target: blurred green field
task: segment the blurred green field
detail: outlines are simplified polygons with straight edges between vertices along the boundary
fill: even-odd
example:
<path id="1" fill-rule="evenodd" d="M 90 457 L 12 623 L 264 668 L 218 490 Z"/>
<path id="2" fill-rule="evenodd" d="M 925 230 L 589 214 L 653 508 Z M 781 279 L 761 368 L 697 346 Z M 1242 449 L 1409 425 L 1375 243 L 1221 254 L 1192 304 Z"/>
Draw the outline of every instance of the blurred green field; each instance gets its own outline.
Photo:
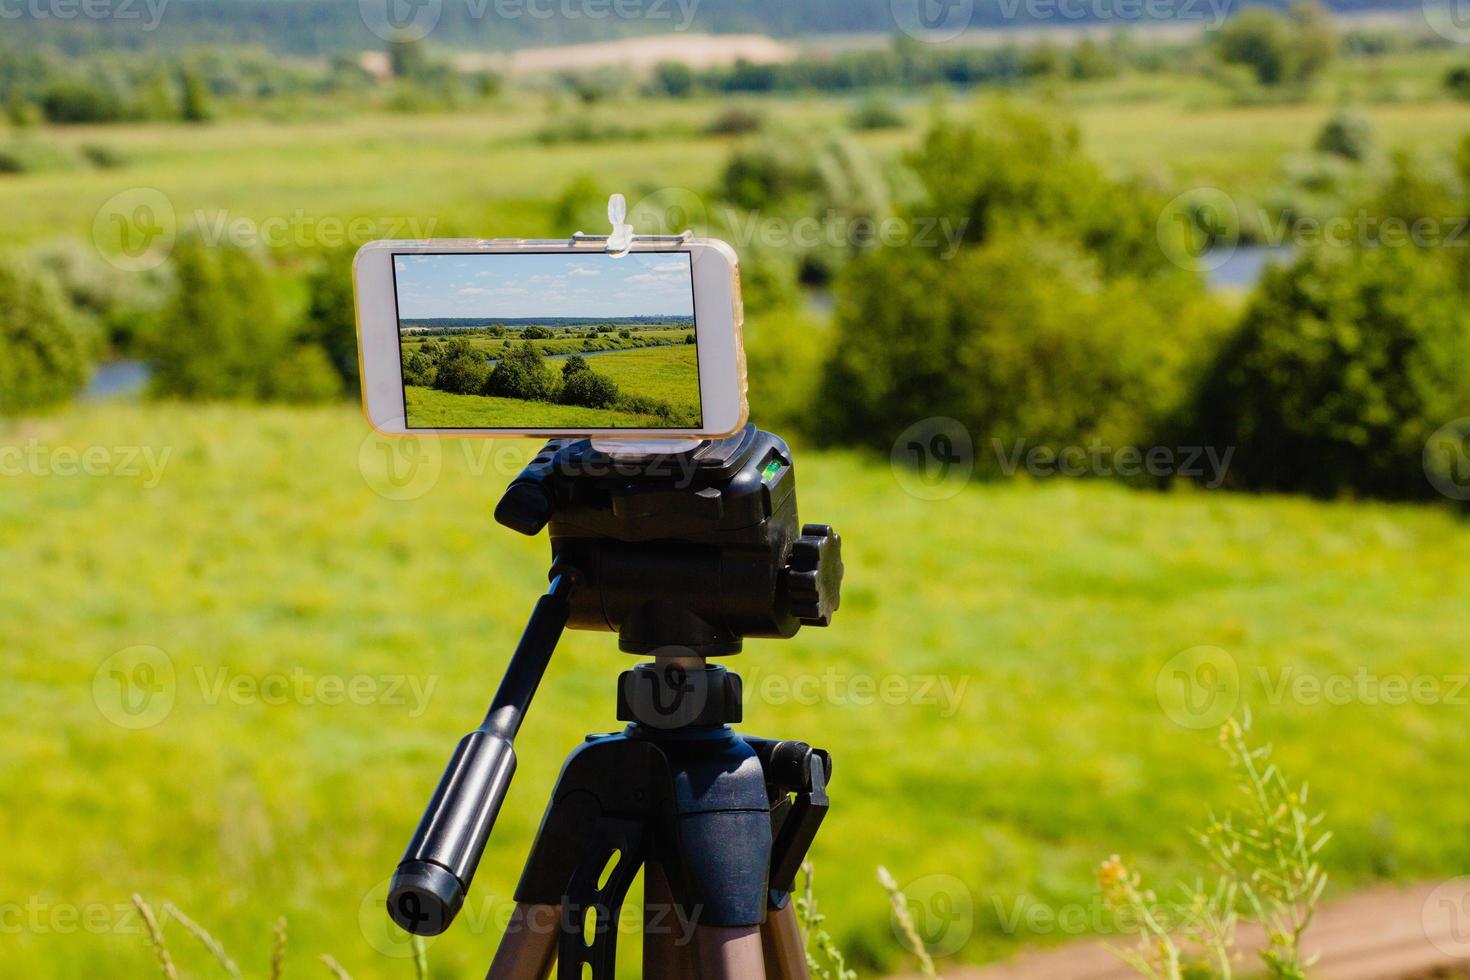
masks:
<path id="1" fill-rule="evenodd" d="M 0 438 L 0 547 L 6 572 L 0 607 L 6 765 L 0 768 L 0 893 L 8 901 L 5 973 L 18 976 L 148 976 L 155 968 L 126 896 L 172 900 L 219 935 L 248 973 L 264 970 L 275 916 L 291 920 L 287 977 L 320 974 L 317 955 L 329 951 L 358 979 L 412 975 L 379 904 L 389 875 L 458 736 L 478 722 L 546 572 L 547 546 L 492 525 L 489 509 L 536 444 L 478 440 L 432 443 L 424 455 L 370 438 L 356 410 L 101 404 L 6 428 Z M 1091 902 L 1095 863 L 1116 851 L 1155 879 L 1188 866 L 1188 832 L 1230 793 L 1212 731 L 1182 726 L 1160 704 L 1180 651 L 1213 644 L 1238 665 L 1241 696 L 1291 772 L 1309 778 L 1337 836 L 1326 857 L 1339 890 L 1374 879 L 1460 874 L 1470 862 L 1470 798 L 1456 791 L 1465 766 L 1462 641 L 1470 630 L 1470 527 L 1444 509 L 1194 493 L 1144 494 L 1101 482 L 977 485 L 938 503 L 906 493 L 885 458 L 796 448 L 803 520 L 830 522 L 843 532 L 848 579 L 837 623 L 786 642 L 753 642 L 731 665 L 746 677 L 746 731 L 812 740 L 835 753 L 834 808 L 814 849 L 829 927 L 866 973 L 898 950 L 872 869 L 883 862 L 948 925 L 938 936 L 963 961 L 1000 956 L 1024 941 L 1063 941 L 1044 925 L 1009 933 L 1015 909 Z M 608 635 L 571 633 L 554 662 L 519 742 L 520 767 L 464 915 L 428 952 L 437 977 L 482 975 L 521 863 L 561 760 L 586 731 L 612 729 L 614 677 L 630 663 Z M 1355 698 L 1344 704 L 1283 693 L 1282 678 L 1353 676 L 1363 664 L 1373 676 L 1440 680 L 1438 701 Z M 187 975 L 211 975 L 204 953 L 175 925 L 171 944 Z M 153 646 L 151 675 L 117 652 Z M 627 941 L 624 974 L 635 975 L 638 943 Z"/>
<path id="2" fill-rule="evenodd" d="M 139 188 L 161 189 L 180 227 L 198 225 L 217 230 L 241 219 L 261 224 L 261 238 L 290 247 L 310 248 L 364 238 L 343 233 L 352 219 L 373 220 L 372 237 L 541 236 L 576 230 L 547 228 L 548 201 L 578 177 L 592 177 L 607 190 L 624 189 L 634 205 L 644 194 L 672 188 L 704 196 L 740 137 L 705 135 L 709 123 L 732 105 L 748 106 L 772 125 L 796 131 L 839 125 L 863 97 L 789 96 L 655 100 L 624 97 L 605 99 L 593 111 L 600 116 L 637 119 L 644 136 L 587 143 L 544 143 L 536 135 L 549 119 L 576 117 L 577 111 L 537 93 L 516 93 L 485 109 L 435 115 L 368 114 L 298 119 L 235 119 L 205 127 L 159 124 L 54 127 L 12 136 L 78 157 L 85 147 L 105 146 L 122 161 L 116 169 L 73 168 L 0 179 L 0 200 L 11 242 L 28 243 L 63 236 L 91 237 L 98 214 L 114 195 Z M 1307 154 L 1321 125 L 1341 105 L 1356 107 L 1374 123 L 1384 148 L 1442 152 L 1463 136 L 1464 105 L 1443 97 L 1438 82 L 1455 57 L 1450 51 L 1341 62 L 1330 71 L 1313 100 L 1295 104 L 1235 105 L 1223 89 L 1202 79 L 1138 75 L 1013 96 L 1073 114 L 1089 151 L 1122 173 L 1137 174 L 1177 187 L 1216 186 L 1246 202 L 1262 202 L 1293 155 Z M 909 126 L 852 135 L 881 161 L 892 160 L 911 144 L 937 104 L 958 111 L 969 96 L 892 93 Z M 118 230 L 104 219 L 96 231 L 103 247 L 114 247 Z"/>

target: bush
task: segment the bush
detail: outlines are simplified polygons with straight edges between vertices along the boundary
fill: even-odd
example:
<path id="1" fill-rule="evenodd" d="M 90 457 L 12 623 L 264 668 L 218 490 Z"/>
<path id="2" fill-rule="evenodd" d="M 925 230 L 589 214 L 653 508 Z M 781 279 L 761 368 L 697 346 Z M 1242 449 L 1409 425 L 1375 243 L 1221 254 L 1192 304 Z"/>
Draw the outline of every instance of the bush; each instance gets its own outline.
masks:
<path id="1" fill-rule="evenodd" d="M 1320 4 L 1304 0 L 1293 5 L 1288 17 L 1264 7 L 1247 8 L 1231 17 L 1216 34 L 1215 49 L 1223 62 L 1247 66 L 1262 85 L 1273 86 L 1312 80 L 1336 55 L 1337 41 L 1327 14 Z"/>
<path id="2" fill-rule="evenodd" d="M 1449 267 L 1434 254 L 1413 249 L 1380 247 L 1366 250 L 1314 249 L 1287 268 L 1269 270 L 1238 328 L 1209 373 L 1194 404 L 1190 437 L 1211 445 L 1237 447 L 1229 478 L 1235 486 L 1257 490 L 1302 491 L 1322 496 L 1352 492 L 1398 498 L 1430 495 L 1433 491 L 1423 475 L 1422 456 L 1428 437 L 1446 422 L 1470 414 L 1470 316 Z"/>
<path id="3" fill-rule="evenodd" d="M 592 370 L 587 360 L 578 354 L 573 354 L 563 363 L 562 374 L 564 380 L 579 372 Z"/>
<path id="4" fill-rule="evenodd" d="M 485 354 L 476 351 L 469 341 L 462 338 L 455 338 L 444 345 L 442 352 L 439 356 L 435 376 L 435 387 L 439 390 L 455 394 L 480 394 L 485 387 L 491 372 Z"/>
<path id="5" fill-rule="evenodd" d="M 974 436 L 980 472 L 997 473 L 1006 454 L 1033 448 L 1102 445 L 1113 448 L 1141 445 L 1186 399 L 1200 350 L 1209 350 L 1216 326 L 1192 281 L 1175 277 L 1149 281 L 1105 275 L 1100 261 L 1074 242 L 1034 232 L 996 237 L 984 247 L 966 249 L 949 262 L 913 249 L 887 250 L 857 259 L 840 280 L 836 335 L 816 403 L 816 436 L 889 450 L 901 430 L 928 417 L 957 418 Z"/>
<path id="6" fill-rule="evenodd" d="M 585 367 L 564 377 L 559 399 L 562 404 L 598 408 L 611 407 L 618 399 L 620 394 L 618 386 L 610 379 Z"/>
<path id="7" fill-rule="evenodd" d="M 320 347 L 340 380 L 339 388 L 356 393 L 359 388 L 359 368 L 352 269 L 353 252 L 349 247 L 325 252 L 307 279 L 308 299 L 305 321 L 298 330 L 303 339 Z"/>
<path id="8" fill-rule="evenodd" d="M 0 415 L 14 415 L 44 409 L 68 400 L 80 390 L 91 372 L 92 348 L 58 287 L 51 278 L 17 255 L 0 255 Z"/>
<path id="9" fill-rule="evenodd" d="M 1158 241 L 1158 217 L 1164 205 L 1133 184 L 1113 181 L 1081 149 L 1080 135 L 1074 125 L 998 102 L 975 125 L 956 120 L 939 122 L 908 163 L 920 182 L 924 199 L 912 207 L 919 214 L 939 220 L 943 229 L 962 234 L 965 243 L 981 243 L 1008 229 L 1033 225 L 1077 241 L 1100 260 L 1105 274 L 1153 275 L 1178 273 Z"/>
<path id="10" fill-rule="evenodd" d="M 48 86 L 42 94 L 40 101 L 43 114 L 48 121 L 62 124 L 118 122 L 126 117 L 125 105 L 109 88 L 88 82 L 69 80 L 59 80 Z"/>
<path id="11" fill-rule="evenodd" d="M 315 343 L 298 343 L 288 348 L 267 368 L 260 395 L 267 400 L 299 404 L 321 402 L 339 398 L 342 393 L 342 378 L 326 351 Z"/>
<path id="12" fill-rule="evenodd" d="M 434 362 L 422 351 L 418 351 L 409 356 L 404 362 L 403 379 L 405 385 L 424 387 L 435 387 L 436 367 Z"/>
<path id="13" fill-rule="evenodd" d="M 557 335 L 552 329 L 538 326 L 530 326 L 525 328 L 521 332 L 521 338 L 525 340 L 552 339 Z"/>
<path id="14" fill-rule="evenodd" d="M 735 105 L 721 112 L 706 128 L 706 134 L 718 136 L 741 135 L 756 132 L 764 127 L 764 117 L 756 111 Z"/>
<path id="15" fill-rule="evenodd" d="M 901 128 L 907 123 L 902 113 L 891 103 L 874 98 L 870 98 L 862 103 L 851 115 L 848 120 L 849 128 L 860 131 L 868 131 Z"/>
<path id="16" fill-rule="evenodd" d="M 555 380 L 544 359 L 531 342 L 527 341 L 517 345 L 507 345 L 498 363 L 484 384 L 484 393 L 488 395 L 537 401 L 552 401 L 555 391 Z"/>
<path id="17" fill-rule="evenodd" d="M 1444 87 L 1454 97 L 1465 100 L 1470 100 L 1470 66 L 1457 66 L 1447 73 L 1444 82 Z"/>
<path id="18" fill-rule="evenodd" d="M 181 239 L 173 258 L 176 286 L 173 298 L 164 309 L 153 354 L 152 390 L 154 394 L 193 399 L 255 399 L 268 397 L 268 379 L 277 373 L 277 359 L 283 356 L 288 340 L 278 315 L 274 290 L 263 266 L 248 252 L 233 246 L 208 246 L 196 237 Z"/>
<path id="19" fill-rule="evenodd" d="M 1330 118 L 1317 137 L 1314 148 L 1319 152 L 1337 156 L 1356 162 L 1362 162 L 1371 154 L 1374 143 L 1374 135 L 1371 123 L 1364 116 L 1349 112 L 1339 112 Z"/>

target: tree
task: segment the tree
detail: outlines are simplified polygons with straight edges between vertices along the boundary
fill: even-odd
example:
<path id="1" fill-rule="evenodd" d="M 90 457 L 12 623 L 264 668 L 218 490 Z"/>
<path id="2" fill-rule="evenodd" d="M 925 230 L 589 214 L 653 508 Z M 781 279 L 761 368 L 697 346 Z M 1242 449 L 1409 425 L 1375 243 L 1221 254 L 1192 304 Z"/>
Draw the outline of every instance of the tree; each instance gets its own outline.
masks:
<path id="1" fill-rule="evenodd" d="M 179 74 L 179 80 L 181 93 L 179 114 L 182 121 L 193 123 L 207 122 L 213 118 L 213 113 L 209 105 L 208 90 L 200 71 L 189 67 L 182 67 Z"/>
<path id="2" fill-rule="evenodd" d="M 1232 16 L 1217 32 L 1215 44 L 1218 55 L 1225 63 L 1246 65 L 1261 84 L 1271 86 L 1283 84 L 1294 77 L 1296 55 L 1290 23 L 1280 14 L 1264 7 L 1249 7 Z"/>
<path id="3" fill-rule="evenodd" d="M 1215 44 L 1217 53 L 1224 62 L 1248 66 L 1261 84 L 1271 86 L 1311 81 L 1337 54 L 1338 42 L 1327 11 L 1316 0 L 1299 0 L 1291 8 L 1288 17 L 1264 7 L 1249 7 L 1230 18 L 1218 32 Z"/>
<path id="4" fill-rule="evenodd" d="M 318 344 L 323 350 L 346 390 L 355 391 L 359 385 L 359 370 L 352 271 L 353 252 L 349 247 L 325 252 L 307 279 L 308 299 L 306 318 L 299 331 L 303 339 Z"/>
<path id="5" fill-rule="evenodd" d="M 174 251 L 175 294 L 163 313 L 154 351 L 152 385 L 155 394 L 194 399 L 254 399 L 266 396 L 266 374 L 281 353 L 287 339 L 278 316 L 275 294 L 264 268 L 251 253 L 231 245 L 210 246 L 193 236 L 182 239 Z"/>
<path id="6" fill-rule="evenodd" d="M 1290 7 L 1290 18 L 1294 33 L 1295 61 L 1296 80 L 1305 82 L 1314 78 L 1336 58 L 1339 44 L 1329 11 L 1319 0 L 1297 0 Z"/>
<path id="7" fill-rule="evenodd" d="M 1461 65 L 1451 69 L 1447 74 L 1444 81 L 1444 86 L 1449 93 L 1455 97 L 1464 100 L 1470 100 L 1470 66 Z"/>
<path id="8" fill-rule="evenodd" d="M 464 338 L 455 338 L 446 345 L 438 363 L 435 378 L 435 387 L 439 390 L 454 394 L 479 394 L 485 387 L 490 370 L 485 356 L 479 352 Z"/>
<path id="9" fill-rule="evenodd" d="M 1372 124 L 1364 117 L 1355 113 L 1343 111 L 1333 115 L 1320 132 L 1315 143 L 1315 149 L 1319 152 L 1335 155 L 1354 162 L 1362 162 L 1372 153 L 1374 138 Z"/>
<path id="10" fill-rule="evenodd" d="M 416 351 L 405 360 L 403 371 L 403 380 L 405 385 L 424 387 L 433 387 L 435 383 L 436 368 L 434 363 L 423 351 Z"/>
<path id="11" fill-rule="evenodd" d="M 555 390 L 555 380 L 545 364 L 545 360 L 532 343 L 527 341 L 517 345 L 508 345 L 496 366 L 484 384 L 484 393 L 488 395 L 537 401 L 552 401 Z"/>
<path id="12" fill-rule="evenodd" d="M 671 97 L 682 98 L 690 94 L 694 85 L 694 73 L 687 64 L 680 62 L 661 62 L 654 69 L 653 83 L 656 90 Z"/>
<path id="13" fill-rule="evenodd" d="M 1428 438 L 1445 422 L 1470 415 L 1470 314 L 1449 266 L 1435 251 L 1401 247 L 1346 249 L 1319 247 L 1306 253 L 1290 267 L 1269 270 L 1234 336 L 1223 348 L 1196 397 L 1189 438 L 1208 445 L 1237 447 L 1229 475 L 1237 487 L 1272 491 L 1302 491 L 1324 496 L 1353 492 L 1389 497 L 1429 496 L 1434 492 L 1423 473 L 1423 455 Z"/>
<path id="14" fill-rule="evenodd" d="M 409 36 L 389 40 L 388 51 L 390 67 L 393 75 L 396 79 L 412 80 L 424 78 L 430 73 L 431 65 L 426 40 Z"/>
<path id="15" fill-rule="evenodd" d="M 590 366 L 585 358 L 577 354 L 573 354 L 563 363 L 562 373 L 563 379 L 569 378 L 574 374 L 583 371 L 587 371 L 591 370 Z"/>
<path id="16" fill-rule="evenodd" d="M 563 404 L 597 408 L 611 407 L 619 398 L 619 388 L 611 379 L 596 373 L 589 368 L 585 368 L 566 377 L 561 388 L 559 401 Z"/>
<path id="17" fill-rule="evenodd" d="M 0 415 L 9 416 L 50 408 L 72 397 L 85 382 L 91 370 L 92 346 L 53 280 L 16 254 L 0 255 Z"/>

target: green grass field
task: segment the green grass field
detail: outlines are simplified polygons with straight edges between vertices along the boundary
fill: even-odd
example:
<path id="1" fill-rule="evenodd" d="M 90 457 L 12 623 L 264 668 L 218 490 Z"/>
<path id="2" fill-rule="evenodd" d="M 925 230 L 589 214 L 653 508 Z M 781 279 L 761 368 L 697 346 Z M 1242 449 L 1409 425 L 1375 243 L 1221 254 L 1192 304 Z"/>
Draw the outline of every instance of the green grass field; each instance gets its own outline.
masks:
<path id="1" fill-rule="evenodd" d="M 673 346 L 615 353 L 591 357 L 587 360 L 593 370 L 612 379 L 624 391 L 667 402 L 681 413 L 697 414 L 699 410 L 699 374 L 696 347 L 681 342 Z"/>
<path id="2" fill-rule="evenodd" d="M 570 427 L 564 431 L 587 428 L 669 427 L 669 420 L 655 415 L 611 408 L 599 409 L 510 398 L 455 394 L 417 386 L 406 387 L 407 418 L 412 426 L 420 428 L 471 428 Z M 701 407 L 696 348 L 681 341 L 677 344 L 586 355 L 590 369 L 615 381 L 622 395 L 666 402 L 673 410 L 672 419 L 687 419 L 690 427 L 697 426 Z M 547 361 L 553 370 L 560 370 L 561 361 Z"/>
<path id="3" fill-rule="evenodd" d="M 291 920 L 287 977 L 321 975 L 317 954 L 330 951 L 358 980 L 412 975 L 378 900 L 456 739 L 479 720 L 546 573 L 548 546 L 493 525 L 489 510 L 536 443 L 436 441 L 424 455 L 371 438 L 355 410 L 104 405 L 7 428 L 0 443 L 0 540 L 7 577 L 0 593 L 0 724 L 8 734 L 0 782 L 0 892 L 7 904 L 6 971 L 18 976 L 146 976 L 155 970 L 135 918 L 123 911 L 131 891 L 175 902 L 216 932 L 249 974 L 262 972 L 276 915 Z M 847 583 L 837 623 L 786 642 L 754 642 L 730 665 L 746 677 L 746 731 L 812 740 L 835 753 L 834 808 L 814 849 L 829 926 L 862 967 L 893 962 L 897 947 L 872 869 L 881 861 L 949 923 L 955 958 L 977 961 L 1066 934 L 1011 924 L 1014 910 L 1091 903 L 1093 866 L 1116 851 L 1156 878 L 1187 866 L 1188 832 L 1231 792 L 1211 732 L 1176 725 L 1157 697 L 1177 652 L 1205 644 L 1225 649 L 1240 669 L 1240 695 L 1290 771 L 1308 778 L 1338 837 L 1325 856 L 1338 890 L 1378 878 L 1460 874 L 1470 861 L 1470 798 L 1457 790 L 1464 770 L 1464 693 L 1402 703 L 1360 697 L 1341 705 L 1282 693 L 1282 677 L 1464 678 L 1470 527 L 1444 509 L 1177 492 L 1159 495 L 1098 483 L 974 485 L 947 502 L 928 502 L 905 493 L 884 458 L 796 449 L 803 520 L 831 522 L 844 534 Z M 437 977 L 482 975 L 521 863 L 561 760 L 586 731 L 612 729 L 614 679 L 630 663 L 607 634 L 570 633 L 553 663 L 518 744 L 519 769 L 462 920 L 429 947 Z M 168 930 L 186 975 L 210 976 L 206 955 L 175 925 Z M 104 450 L 109 466 L 74 476 L 60 448 Z M 138 645 L 157 648 L 151 675 L 113 657 Z M 624 942 L 625 976 L 635 976 L 638 943 Z"/>
<path id="4" fill-rule="evenodd" d="M 569 427 L 565 431 L 574 431 L 576 427 L 645 427 L 659 424 L 656 417 L 606 409 L 597 409 L 507 398 L 454 394 L 410 385 L 406 390 L 407 416 L 411 425 L 417 428 L 542 428 Z"/>

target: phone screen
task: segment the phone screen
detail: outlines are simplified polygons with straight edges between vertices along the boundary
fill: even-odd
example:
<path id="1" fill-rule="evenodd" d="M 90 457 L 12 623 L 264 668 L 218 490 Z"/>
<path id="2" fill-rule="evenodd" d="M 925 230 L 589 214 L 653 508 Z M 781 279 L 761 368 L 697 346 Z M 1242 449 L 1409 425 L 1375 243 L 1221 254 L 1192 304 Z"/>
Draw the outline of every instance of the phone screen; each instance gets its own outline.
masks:
<path id="1" fill-rule="evenodd" d="M 408 429 L 694 429 L 703 425 L 692 262 L 688 251 L 634 252 L 618 258 L 600 252 L 412 253 L 392 256 L 405 416 Z"/>

